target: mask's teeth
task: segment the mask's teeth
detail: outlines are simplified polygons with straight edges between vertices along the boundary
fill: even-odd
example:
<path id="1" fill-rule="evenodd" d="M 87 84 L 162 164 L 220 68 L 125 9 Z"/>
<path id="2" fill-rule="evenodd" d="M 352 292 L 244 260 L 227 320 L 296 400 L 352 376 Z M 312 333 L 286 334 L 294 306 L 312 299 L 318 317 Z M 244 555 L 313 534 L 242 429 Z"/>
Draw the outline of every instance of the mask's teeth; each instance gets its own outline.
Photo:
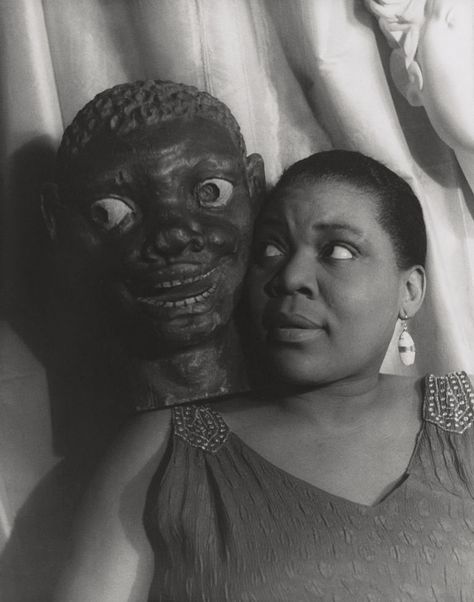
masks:
<path id="1" fill-rule="evenodd" d="M 215 291 L 217 287 L 215 284 L 208 289 L 198 295 L 177 300 L 173 301 L 162 301 L 158 299 L 146 297 L 139 297 L 138 300 L 152 305 L 156 307 L 163 308 L 170 308 L 183 307 L 187 306 L 203 301 L 211 296 Z"/>
<path id="2" fill-rule="evenodd" d="M 197 282 L 206 278 L 215 271 L 216 268 L 212 268 L 212 269 L 205 273 L 197 276 L 193 276 L 179 280 L 175 280 L 167 281 L 156 284 L 153 288 L 156 290 L 167 288 L 171 288 Z"/>

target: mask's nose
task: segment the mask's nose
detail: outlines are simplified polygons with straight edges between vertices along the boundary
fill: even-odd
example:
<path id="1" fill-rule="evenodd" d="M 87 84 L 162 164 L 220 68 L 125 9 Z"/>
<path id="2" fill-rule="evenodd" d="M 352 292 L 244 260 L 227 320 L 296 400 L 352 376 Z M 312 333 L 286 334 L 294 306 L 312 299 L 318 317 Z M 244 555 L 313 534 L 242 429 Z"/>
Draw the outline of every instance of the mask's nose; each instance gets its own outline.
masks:
<path id="1" fill-rule="evenodd" d="M 205 245 L 205 237 L 201 226 L 197 221 L 190 219 L 185 220 L 179 220 L 166 224 L 162 224 L 157 227 L 156 232 L 151 235 L 145 245 L 145 259 L 153 260 L 159 257 L 169 257 L 182 255 L 185 252 L 198 253 L 204 249 Z"/>

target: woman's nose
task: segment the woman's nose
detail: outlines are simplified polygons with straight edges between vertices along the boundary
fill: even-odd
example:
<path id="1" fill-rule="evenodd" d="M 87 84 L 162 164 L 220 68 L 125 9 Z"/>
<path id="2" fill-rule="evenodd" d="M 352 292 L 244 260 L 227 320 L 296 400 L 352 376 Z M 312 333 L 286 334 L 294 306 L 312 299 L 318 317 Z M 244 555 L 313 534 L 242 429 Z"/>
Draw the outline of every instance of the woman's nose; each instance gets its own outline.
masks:
<path id="1" fill-rule="evenodd" d="M 283 265 L 265 286 L 265 291 L 270 297 L 292 295 L 298 293 L 309 298 L 315 298 L 319 293 L 319 287 L 317 279 L 317 270 L 316 259 L 312 256 L 295 254 Z"/>

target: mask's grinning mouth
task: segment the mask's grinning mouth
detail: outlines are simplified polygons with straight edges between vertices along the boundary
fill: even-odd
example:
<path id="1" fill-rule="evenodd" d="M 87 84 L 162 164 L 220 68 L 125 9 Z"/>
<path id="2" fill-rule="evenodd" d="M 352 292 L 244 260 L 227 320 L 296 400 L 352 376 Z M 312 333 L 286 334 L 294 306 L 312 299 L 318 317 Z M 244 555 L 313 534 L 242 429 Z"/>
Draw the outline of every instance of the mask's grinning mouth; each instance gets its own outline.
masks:
<path id="1" fill-rule="evenodd" d="M 138 297 L 138 301 L 152 306 L 158 308 L 177 308 L 189 306 L 206 300 L 217 290 L 217 284 L 212 284 L 209 288 L 199 294 L 176 300 L 161 300 L 154 297 Z"/>
<path id="2" fill-rule="evenodd" d="M 168 289 L 186 285 L 194 283 L 203 280 L 211 275 L 216 269 L 216 266 L 207 272 L 203 274 L 192 276 L 185 278 L 166 281 L 155 283 L 152 287 L 154 291 L 158 291 L 164 289 Z"/>

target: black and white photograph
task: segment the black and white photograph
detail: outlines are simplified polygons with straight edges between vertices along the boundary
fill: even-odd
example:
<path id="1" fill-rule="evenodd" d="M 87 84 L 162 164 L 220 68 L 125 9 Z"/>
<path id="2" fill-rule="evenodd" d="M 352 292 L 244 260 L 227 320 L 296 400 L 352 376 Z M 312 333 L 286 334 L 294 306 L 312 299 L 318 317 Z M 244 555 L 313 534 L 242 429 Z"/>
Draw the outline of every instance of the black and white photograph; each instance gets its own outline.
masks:
<path id="1" fill-rule="evenodd" d="M 0 601 L 5 602 L 474 602 L 474 3 L 470 0 L 0 0 Z"/>

